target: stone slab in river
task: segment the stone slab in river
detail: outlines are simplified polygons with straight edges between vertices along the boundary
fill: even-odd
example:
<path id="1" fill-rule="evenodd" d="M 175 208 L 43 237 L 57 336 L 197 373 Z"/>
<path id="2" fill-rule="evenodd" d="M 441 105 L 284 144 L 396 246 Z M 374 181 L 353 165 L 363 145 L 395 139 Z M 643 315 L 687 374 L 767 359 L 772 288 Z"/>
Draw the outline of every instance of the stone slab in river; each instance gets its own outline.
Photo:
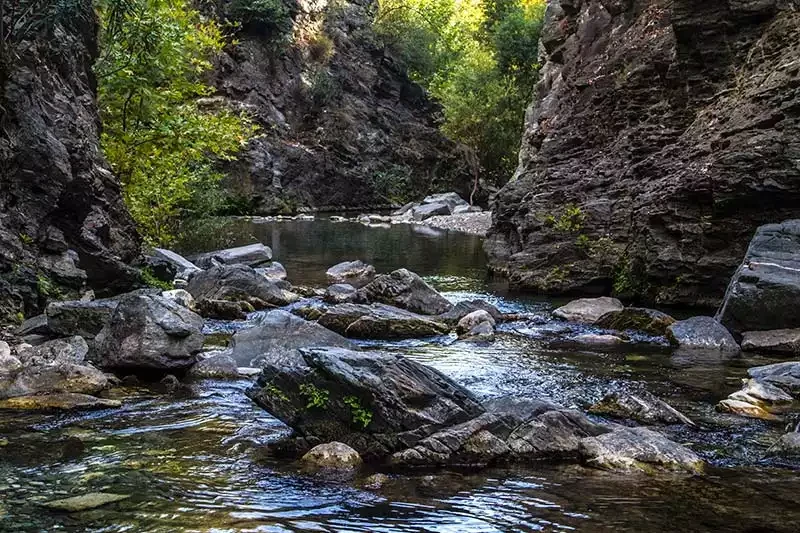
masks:
<path id="1" fill-rule="evenodd" d="M 580 453 L 586 463 L 599 468 L 618 470 L 641 470 L 647 472 L 657 469 L 680 471 L 695 474 L 702 473 L 705 465 L 702 459 L 689 449 L 668 439 L 659 433 L 645 428 L 617 428 L 612 432 L 593 437 L 586 438 L 581 442 Z"/>
<path id="2" fill-rule="evenodd" d="M 714 318 L 699 316 L 676 322 L 667 328 L 667 336 L 673 346 L 688 350 L 710 350 L 731 353 L 739 352 L 739 347 L 734 338 L 728 330 Z"/>
<path id="3" fill-rule="evenodd" d="M 788 392 L 796 397 L 800 396 L 800 362 L 793 361 L 752 368 L 748 369 L 748 374 L 753 378 L 760 381 L 765 381 L 778 387 Z"/>
<path id="4" fill-rule="evenodd" d="M 434 203 L 430 204 L 421 205 L 412 209 L 412 217 L 417 221 L 422 221 L 434 216 L 445 215 L 451 215 L 451 208 L 446 203 Z"/>
<path id="5" fill-rule="evenodd" d="M 195 272 L 202 269 L 193 263 L 179 254 L 167 249 L 158 248 L 154 248 L 153 251 L 154 256 L 165 260 L 173 264 L 177 267 L 178 272 L 185 272 L 183 271 Z"/>
<path id="6" fill-rule="evenodd" d="M 97 508 L 108 504 L 130 499 L 130 495 L 117 494 L 111 493 L 99 493 L 90 493 L 78 496 L 43 503 L 42 506 L 55 510 L 70 512 L 78 512 Z"/>
<path id="7" fill-rule="evenodd" d="M 409 311 L 382 304 L 363 305 L 359 304 L 341 304 L 329 308 L 318 320 L 318 324 L 347 337 L 362 339 L 403 339 L 435 336 L 447 334 L 450 330 L 449 326 L 437 321 L 432 317 L 420 315 Z"/>
<path id="8" fill-rule="evenodd" d="M 743 332 L 742 351 L 774 354 L 787 356 L 796 356 L 800 355 L 800 329 L 781 329 L 779 330 Z"/>
<path id="9" fill-rule="evenodd" d="M 359 260 L 340 263 L 328 269 L 326 273 L 326 276 L 330 284 L 348 284 L 358 289 L 369 283 L 375 278 L 376 272 L 373 266 Z"/>
<path id="10" fill-rule="evenodd" d="M 457 193 L 451 192 L 449 193 L 445 193 L 430 195 L 423 199 L 422 205 L 440 204 L 444 204 L 448 206 L 450 212 L 446 214 L 452 214 L 456 207 L 463 206 L 469 207 L 469 204 L 460 196 Z"/>
<path id="11" fill-rule="evenodd" d="M 553 315 L 566 321 L 593 324 L 607 313 L 614 311 L 621 311 L 624 307 L 619 299 L 607 297 L 600 297 L 598 298 L 587 298 L 575 300 L 553 311 Z"/>
<path id="12" fill-rule="evenodd" d="M 284 306 L 301 299 L 298 295 L 284 288 L 291 287 L 287 282 L 268 279 L 249 266 L 243 265 L 221 265 L 196 274 L 189 282 L 187 289 L 197 301 L 204 299 L 215 300 L 250 301 L 251 298 L 257 298 L 272 306 Z"/>
<path id="13" fill-rule="evenodd" d="M 195 259 L 195 263 L 201 268 L 207 269 L 215 266 L 215 262 L 224 265 L 243 264 L 249 266 L 257 266 L 272 260 L 272 250 L 262 243 L 255 243 L 249 245 L 216 251 L 200 255 Z"/>
<path id="14" fill-rule="evenodd" d="M 751 242 L 743 261 L 731 280 L 716 318 L 736 335 L 745 332 L 800 328 L 800 279 L 800 220 L 791 220 L 778 224 L 772 224 L 759 227 Z"/>
<path id="15" fill-rule="evenodd" d="M 428 315 L 439 315 L 449 311 L 454 307 L 451 303 L 416 274 L 406 269 L 399 269 L 391 273 L 377 276 L 373 281 L 358 291 L 361 300 L 370 303 L 383 303 L 406 309 L 413 312 Z"/>
<path id="16" fill-rule="evenodd" d="M 40 410 L 44 411 L 53 410 L 80 410 L 114 408 L 120 407 L 122 404 L 119 400 L 104 399 L 89 395 L 74 393 L 54 393 L 48 394 L 16 397 L 4 400 L 0 400 L 0 410 Z"/>

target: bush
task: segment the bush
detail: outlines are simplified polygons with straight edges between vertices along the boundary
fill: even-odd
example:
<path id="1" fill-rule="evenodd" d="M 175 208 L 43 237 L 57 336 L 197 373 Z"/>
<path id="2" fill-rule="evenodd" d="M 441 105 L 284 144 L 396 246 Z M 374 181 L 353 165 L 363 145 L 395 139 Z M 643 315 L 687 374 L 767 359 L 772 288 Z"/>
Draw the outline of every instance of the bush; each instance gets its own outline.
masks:
<path id="1" fill-rule="evenodd" d="M 288 33 L 292 26 L 292 11 L 283 0 L 232 0 L 229 9 L 229 16 L 240 23 L 245 27 L 255 32 L 267 34 L 279 34 Z"/>
<path id="2" fill-rule="evenodd" d="M 318 33 L 311 37 L 308 42 L 307 47 L 311 59 L 316 62 L 322 64 L 328 64 L 334 53 L 334 43 L 325 33 Z"/>
<path id="3" fill-rule="evenodd" d="M 321 67 L 313 69 L 308 78 L 308 94 L 313 104 L 317 107 L 323 107 L 338 99 L 342 92 L 340 84 L 327 68 Z"/>

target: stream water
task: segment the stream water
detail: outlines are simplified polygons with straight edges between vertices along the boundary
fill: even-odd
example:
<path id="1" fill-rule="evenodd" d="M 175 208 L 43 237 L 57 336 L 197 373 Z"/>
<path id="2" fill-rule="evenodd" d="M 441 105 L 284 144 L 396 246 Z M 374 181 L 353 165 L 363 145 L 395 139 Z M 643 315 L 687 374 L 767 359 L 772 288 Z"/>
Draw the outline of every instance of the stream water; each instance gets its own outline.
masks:
<path id="1" fill-rule="evenodd" d="M 111 394 L 124 400 L 122 409 L 63 414 L 0 414 L 0 532 L 69 531 L 114 532 L 277 532 L 289 531 L 366 532 L 690 531 L 795 532 L 800 528 L 800 472 L 797 464 L 782 464 L 763 459 L 764 452 L 782 431 L 782 426 L 715 413 L 714 403 L 736 389 L 747 367 L 772 361 L 760 358 L 692 361 L 671 354 L 657 343 L 640 353 L 575 353 L 545 350 L 542 337 L 561 323 L 506 325 L 493 345 L 463 344 L 447 338 L 393 344 L 415 359 L 438 368 L 483 397 L 515 393 L 549 398 L 567 406 L 583 408 L 612 388 L 646 389 L 664 398 L 696 421 L 700 429 L 666 428 L 671 437 L 690 446 L 712 464 L 706 477 L 609 473 L 570 465 L 547 464 L 511 469 L 424 471 L 392 476 L 380 489 L 365 487 L 366 471 L 352 479 L 321 477 L 263 455 L 263 445 L 288 431 L 282 424 L 251 403 L 243 393 L 249 382 L 202 381 L 170 393 L 156 386 L 119 388 Z M 403 266 L 422 274 L 454 301 L 482 296 L 506 310 L 545 314 L 555 303 L 513 295 L 486 280 L 480 238 L 410 226 L 370 228 L 357 224 L 300 221 L 268 223 L 235 220 L 185 240 L 183 252 L 202 251 L 259 240 L 272 247 L 296 284 L 321 285 L 328 266 L 360 257 L 385 272 Z M 64 515 L 41 508 L 40 502 L 97 491 L 132 495 L 128 500 L 89 511 Z"/>

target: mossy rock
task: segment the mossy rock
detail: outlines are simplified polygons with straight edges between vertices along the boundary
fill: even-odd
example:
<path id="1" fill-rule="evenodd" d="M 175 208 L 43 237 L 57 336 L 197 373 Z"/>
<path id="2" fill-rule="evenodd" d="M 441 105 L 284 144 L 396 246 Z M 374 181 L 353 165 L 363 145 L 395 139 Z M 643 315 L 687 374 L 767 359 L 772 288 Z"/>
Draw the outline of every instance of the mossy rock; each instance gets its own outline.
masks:
<path id="1" fill-rule="evenodd" d="M 665 336 L 669 326 L 676 322 L 674 318 L 662 312 L 651 309 L 630 307 L 619 311 L 612 311 L 602 316 L 594 325 L 606 329 L 610 329 L 622 331 L 629 330 L 635 330 L 652 335 L 661 336 Z"/>

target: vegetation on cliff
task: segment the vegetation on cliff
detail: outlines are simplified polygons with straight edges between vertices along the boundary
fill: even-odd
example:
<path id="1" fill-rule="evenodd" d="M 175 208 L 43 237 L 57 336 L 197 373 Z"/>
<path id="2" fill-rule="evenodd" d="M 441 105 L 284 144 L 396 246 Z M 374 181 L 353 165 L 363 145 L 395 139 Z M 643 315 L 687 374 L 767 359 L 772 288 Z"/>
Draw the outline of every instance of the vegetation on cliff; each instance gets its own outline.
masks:
<path id="1" fill-rule="evenodd" d="M 443 105 L 445 118 L 443 129 L 446 134 L 468 145 L 478 153 L 485 177 L 491 182 L 501 184 L 510 178 L 516 166 L 525 110 L 529 102 L 538 71 L 538 43 L 546 2 L 542 0 L 385 0 L 381 4 L 376 20 L 376 27 L 387 43 L 401 55 L 413 76 Z"/>

